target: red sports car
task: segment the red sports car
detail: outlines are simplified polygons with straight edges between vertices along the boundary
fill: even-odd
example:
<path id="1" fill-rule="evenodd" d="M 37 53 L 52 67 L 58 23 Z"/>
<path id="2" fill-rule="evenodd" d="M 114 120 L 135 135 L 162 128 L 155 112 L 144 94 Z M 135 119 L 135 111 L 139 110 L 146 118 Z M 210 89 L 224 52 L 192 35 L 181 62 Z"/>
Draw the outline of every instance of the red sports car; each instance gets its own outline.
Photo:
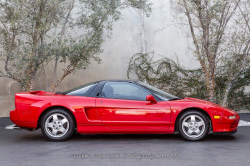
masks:
<path id="1" fill-rule="evenodd" d="M 157 134 L 173 133 L 177 130 L 184 139 L 193 141 L 202 140 L 211 131 L 215 134 L 232 134 L 236 133 L 238 123 L 240 118 L 238 113 L 222 106 L 206 101 L 193 98 L 179 98 L 140 81 L 130 80 L 106 80 L 91 83 L 63 92 L 52 93 L 41 91 L 23 92 L 15 94 L 15 103 L 16 109 L 10 112 L 10 119 L 14 124 L 12 128 L 35 130 L 41 128 L 43 135 L 48 139 L 52 141 L 63 141 L 69 139 L 75 131 L 84 134 L 139 134 L 148 134 L 152 133 Z"/>

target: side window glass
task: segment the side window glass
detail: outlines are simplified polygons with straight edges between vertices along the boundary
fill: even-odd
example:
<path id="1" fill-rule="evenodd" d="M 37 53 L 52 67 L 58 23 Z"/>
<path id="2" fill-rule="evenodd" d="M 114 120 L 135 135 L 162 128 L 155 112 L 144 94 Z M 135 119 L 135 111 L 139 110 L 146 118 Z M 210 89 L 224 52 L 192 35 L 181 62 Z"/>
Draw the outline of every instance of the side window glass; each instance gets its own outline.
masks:
<path id="1" fill-rule="evenodd" d="M 101 97 L 106 98 L 120 99 L 135 100 L 140 100 L 145 101 L 147 95 L 150 95 L 150 93 L 139 86 L 135 84 L 126 82 L 106 82 L 104 86 L 101 95 Z"/>
<path id="2" fill-rule="evenodd" d="M 80 87 L 78 87 L 67 92 L 66 95 L 79 96 L 86 96 L 96 87 L 97 83 L 94 84 L 90 83 L 92 84 L 87 84 Z"/>

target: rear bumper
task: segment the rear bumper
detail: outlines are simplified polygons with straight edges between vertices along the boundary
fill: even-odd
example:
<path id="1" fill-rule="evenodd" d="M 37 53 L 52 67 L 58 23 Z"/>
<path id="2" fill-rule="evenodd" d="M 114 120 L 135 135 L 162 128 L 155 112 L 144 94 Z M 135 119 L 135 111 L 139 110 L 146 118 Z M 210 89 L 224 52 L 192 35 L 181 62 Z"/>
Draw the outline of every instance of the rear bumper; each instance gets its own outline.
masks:
<path id="1" fill-rule="evenodd" d="M 36 122 L 26 121 L 11 121 L 19 127 L 26 128 L 37 128 L 37 123 Z"/>
<path id="2" fill-rule="evenodd" d="M 10 112 L 10 119 L 14 124 L 14 121 L 20 121 L 20 119 L 19 115 L 18 110 L 13 110 L 11 111 Z"/>
<path id="3" fill-rule="evenodd" d="M 31 121 L 21 121 L 19 115 L 18 110 L 13 110 L 11 111 L 10 112 L 10 120 L 19 127 L 30 128 L 37 128 L 37 122 Z"/>

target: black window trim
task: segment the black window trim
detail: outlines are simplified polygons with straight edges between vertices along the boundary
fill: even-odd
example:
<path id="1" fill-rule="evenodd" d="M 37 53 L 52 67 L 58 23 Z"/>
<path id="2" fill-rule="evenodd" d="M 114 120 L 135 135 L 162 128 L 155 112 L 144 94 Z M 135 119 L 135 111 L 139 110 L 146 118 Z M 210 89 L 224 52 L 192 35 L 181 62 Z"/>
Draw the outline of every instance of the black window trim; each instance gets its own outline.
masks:
<path id="1" fill-rule="evenodd" d="M 98 97 L 98 96 L 101 92 L 104 86 L 105 82 L 99 82 L 97 86 L 89 93 L 88 97 Z"/>

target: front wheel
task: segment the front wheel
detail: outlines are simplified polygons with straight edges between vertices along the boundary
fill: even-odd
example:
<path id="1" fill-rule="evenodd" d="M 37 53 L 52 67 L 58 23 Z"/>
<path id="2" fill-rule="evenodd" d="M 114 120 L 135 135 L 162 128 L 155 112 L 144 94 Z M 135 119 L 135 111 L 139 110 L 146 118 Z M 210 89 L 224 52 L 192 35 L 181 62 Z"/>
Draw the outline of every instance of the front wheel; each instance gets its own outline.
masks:
<path id="1" fill-rule="evenodd" d="M 62 109 L 56 108 L 58 109 L 53 109 L 45 114 L 42 118 L 41 125 L 41 129 L 43 134 L 48 140 L 53 141 L 62 141 L 66 140 L 70 138 L 74 132 L 74 123 L 73 119 L 69 113 Z"/>
<path id="2" fill-rule="evenodd" d="M 209 129 L 209 123 L 205 115 L 200 112 L 196 111 L 191 111 L 184 113 L 179 119 L 178 127 L 179 129 L 179 134 L 185 139 L 191 141 L 198 141 L 203 139 L 207 136 Z"/>

